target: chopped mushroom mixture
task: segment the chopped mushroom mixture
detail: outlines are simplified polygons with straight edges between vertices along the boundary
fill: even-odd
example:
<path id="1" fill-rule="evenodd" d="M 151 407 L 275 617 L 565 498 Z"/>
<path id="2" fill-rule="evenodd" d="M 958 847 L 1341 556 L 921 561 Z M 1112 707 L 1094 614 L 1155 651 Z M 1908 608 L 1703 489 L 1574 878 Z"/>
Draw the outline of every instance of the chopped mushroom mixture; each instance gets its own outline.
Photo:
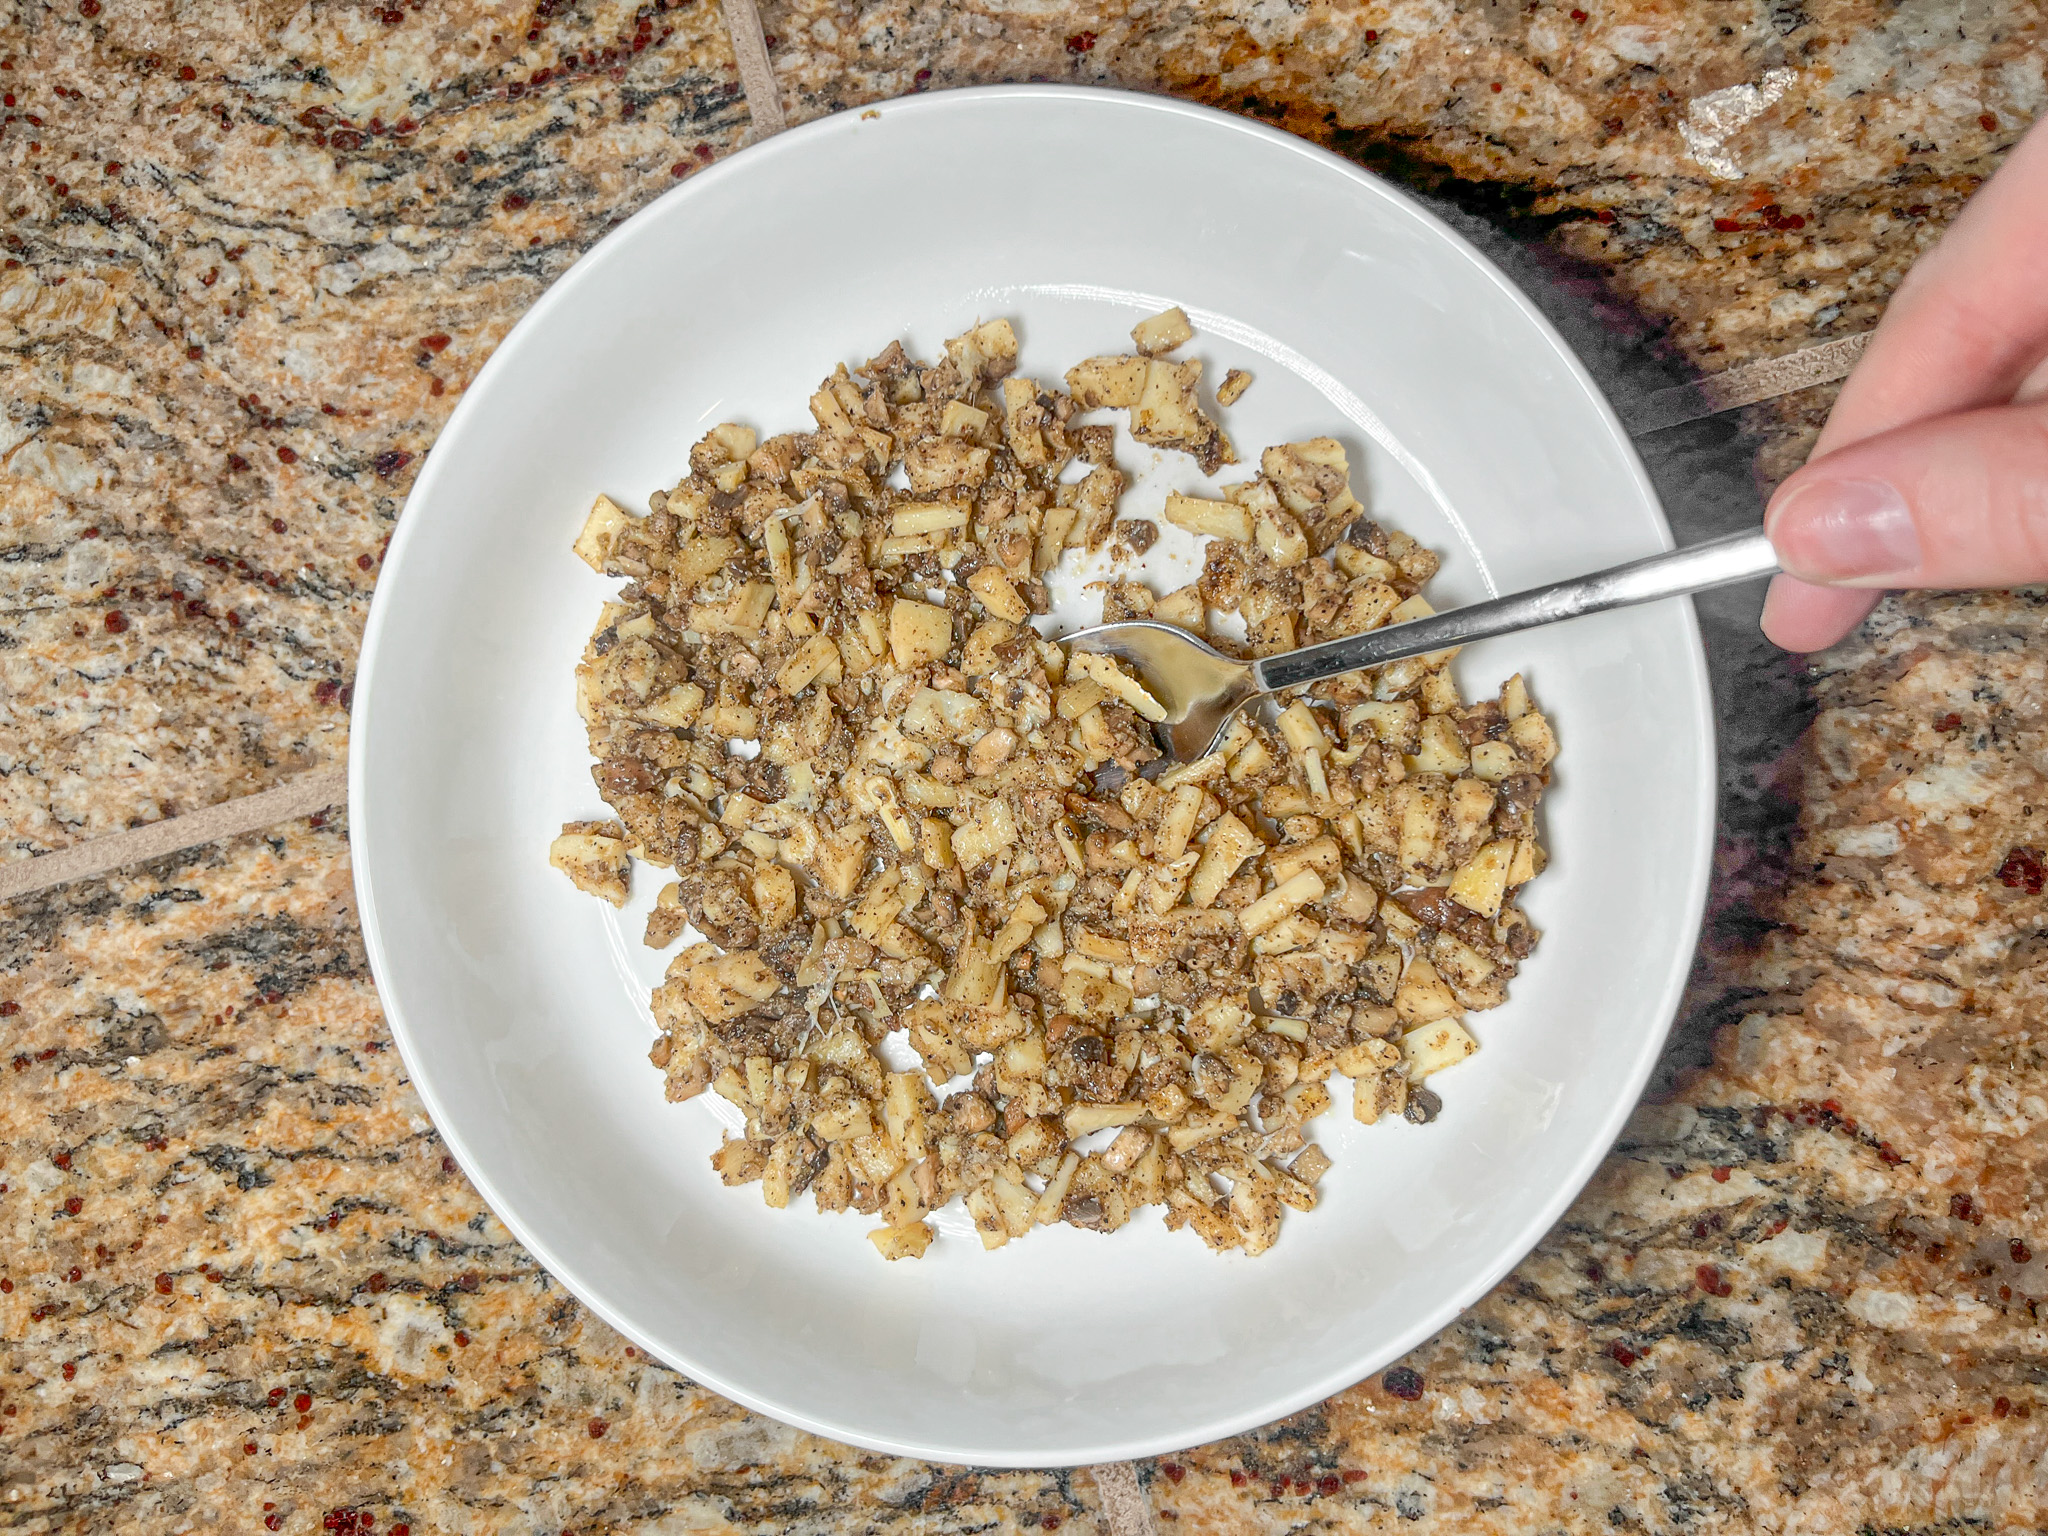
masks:
<path id="1" fill-rule="evenodd" d="M 1264 720 L 1241 718 L 1215 754 L 1163 772 L 1147 721 L 1161 712 L 1139 682 L 1105 657 L 1068 655 L 1032 627 L 1061 558 L 1111 538 L 1125 482 L 1099 409 L 1127 410 L 1137 440 L 1190 453 L 1211 473 L 1237 456 L 1198 398 L 1201 362 L 1167 359 L 1193 332 L 1172 310 L 1134 330 L 1135 353 L 1084 360 L 1059 385 L 1017 376 L 1017 337 L 1005 319 L 977 325 L 927 365 L 895 343 L 854 371 L 839 367 L 809 400 L 813 427 L 764 439 L 744 425 L 718 425 L 689 452 L 689 473 L 639 517 L 600 497 L 575 552 L 626 586 L 604 609 L 576 674 L 598 790 L 619 821 L 569 823 L 551 856 L 580 888 L 623 905 L 633 858 L 672 872 L 647 922 L 646 942 L 664 948 L 695 927 L 652 999 L 669 1099 L 716 1091 L 746 1115 L 711 1161 L 727 1184 L 758 1183 L 767 1202 L 880 1215 L 871 1240 L 887 1258 L 921 1255 L 933 1237 L 928 1214 L 960 1196 L 988 1248 L 1055 1221 L 1109 1233 L 1152 1203 L 1217 1249 L 1266 1250 L 1288 1208 L 1310 1210 L 1330 1158 L 1305 1138 L 1336 1073 L 1351 1079 L 1356 1118 L 1429 1120 L 1439 1102 L 1423 1080 L 1476 1049 L 1463 1016 L 1496 1006 L 1537 936 L 1514 897 L 1543 866 L 1535 815 L 1556 743 L 1517 675 L 1492 700 L 1462 702 L 1441 653 L 1325 684 Z M 1246 649 L 1262 655 L 1419 616 L 1436 555 L 1363 515 L 1341 444 L 1320 438 L 1265 449 L 1257 472 L 1205 497 L 1173 495 L 1165 519 L 1208 539 L 1200 578 L 1162 596 L 1127 578 L 1107 584 L 1105 618 L 1150 616 L 1211 637 L 1219 615 L 1243 620 Z M 890 1071 L 880 1046 L 902 1030 L 924 1070 Z"/>

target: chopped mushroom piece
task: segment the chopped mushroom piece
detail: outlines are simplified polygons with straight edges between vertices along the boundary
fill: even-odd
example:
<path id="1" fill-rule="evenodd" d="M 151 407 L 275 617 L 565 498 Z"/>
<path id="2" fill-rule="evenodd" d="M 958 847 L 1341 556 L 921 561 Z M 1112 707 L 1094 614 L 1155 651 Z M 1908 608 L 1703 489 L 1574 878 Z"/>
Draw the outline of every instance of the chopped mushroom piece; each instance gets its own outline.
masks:
<path id="1" fill-rule="evenodd" d="M 766 1204 L 868 1214 L 882 1258 L 916 1258 L 935 1240 L 930 1214 L 960 1199 L 988 1249 L 1055 1222 L 1110 1233 L 1150 1204 L 1213 1247 L 1265 1252 L 1332 1164 L 1304 1129 L 1330 1106 L 1329 1076 L 1350 1077 L 1358 1120 L 1427 1122 L 1441 1104 L 1424 1082 L 1478 1048 L 1466 1021 L 1499 1002 L 1537 937 L 1516 898 L 1544 864 L 1536 812 L 1558 741 L 1518 676 L 1493 700 L 1464 703 L 1438 654 L 1333 681 L 1267 719 L 1241 717 L 1210 756 L 1160 772 L 1150 724 L 1166 712 L 1138 677 L 1109 656 L 1065 652 L 1032 628 L 1070 551 L 1146 550 L 1155 522 L 1125 518 L 1111 428 L 1074 420 L 1082 410 L 1127 409 L 1138 440 L 1189 452 L 1210 472 L 1233 456 L 1195 398 L 1201 366 L 1144 355 L 1093 357 L 1066 373 L 1066 391 L 1020 375 L 1018 334 L 1001 318 L 975 325 L 928 365 L 894 343 L 857 370 L 837 367 L 808 400 L 810 427 L 773 436 L 726 422 L 690 449 L 688 471 L 636 517 L 601 497 L 574 546 L 580 558 L 628 584 L 600 614 L 575 675 L 598 790 L 618 820 L 568 823 L 549 855 L 582 889 L 622 905 L 636 856 L 667 871 L 645 929 L 650 946 L 677 946 L 651 1003 L 660 1034 L 649 1055 L 672 1102 L 713 1090 L 745 1118 L 710 1161 L 723 1183 L 757 1185 Z M 1340 443 L 1317 437 L 1266 449 L 1256 474 L 1209 495 L 1171 494 L 1163 520 L 1206 541 L 1200 577 L 1162 596 L 1130 578 L 1106 583 L 1104 608 L 1210 632 L 1211 614 L 1243 620 L 1251 651 L 1326 640 L 1422 614 L 1433 554 L 1363 516 Z M 1133 333 L 1142 354 L 1183 345 L 1192 329 L 1172 310 Z M 881 1042 L 899 1029 L 921 1065 L 891 1071 Z"/>

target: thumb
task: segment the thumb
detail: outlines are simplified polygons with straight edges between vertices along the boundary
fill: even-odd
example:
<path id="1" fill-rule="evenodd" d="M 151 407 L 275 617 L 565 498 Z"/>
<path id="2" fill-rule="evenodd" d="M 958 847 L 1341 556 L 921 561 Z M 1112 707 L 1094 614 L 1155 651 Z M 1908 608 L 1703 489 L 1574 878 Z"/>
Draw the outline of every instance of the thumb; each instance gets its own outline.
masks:
<path id="1" fill-rule="evenodd" d="M 1963 588 L 2011 586 L 2048 580 L 2048 403 L 2036 402 L 1933 418 L 1859 441 L 1811 462 L 1785 481 L 1771 500 L 1764 523 L 1786 571 L 1807 583 L 1830 586 Z"/>

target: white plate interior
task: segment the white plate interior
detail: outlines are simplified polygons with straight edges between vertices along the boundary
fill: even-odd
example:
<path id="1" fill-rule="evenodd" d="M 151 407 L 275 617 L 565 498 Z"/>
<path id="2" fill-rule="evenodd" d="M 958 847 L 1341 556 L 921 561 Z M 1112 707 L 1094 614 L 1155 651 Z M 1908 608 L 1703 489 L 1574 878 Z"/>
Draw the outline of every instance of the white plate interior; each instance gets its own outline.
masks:
<path id="1" fill-rule="evenodd" d="M 719 420 L 796 430 L 817 379 L 901 336 L 922 357 L 979 317 L 1015 319 L 1026 373 L 1051 378 L 1081 356 L 1124 349 L 1130 324 L 1165 301 L 1188 308 L 1209 383 L 1242 366 L 1258 381 L 1222 419 L 1241 451 L 1318 433 L 1344 439 L 1368 510 L 1445 555 L 1431 598 L 1442 607 L 1644 554 L 1669 544 L 1653 495 L 1613 418 L 1559 340 L 1483 260 L 1405 199 L 1342 162 L 1262 127 L 1157 99 L 1042 87 L 947 93 L 810 125 L 706 172 L 630 221 L 560 281 L 492 358 L 433 451 L 385 565 L 357 685 L 351 802 L 358 888 L 373 964 L 397 1038 L 435 1121 L 492 1206 L 552 1271 L 625 1334 L 706 1384 L 785 1421 L 887 1451 L 979 1464 L 1060 1465 L 1163 1452 L 1268 1421 L 1369 1374 L 1441 1326 L 1526 1251 L 1595 1167 L 1648 1074 L 1686 974 L 1708 869 L 1714 776 L 1704 668 L 1689 608 L 1669 603 L 1471 647 L 1457 665 L 1469 696 L 1522 669 L 1564 744 L 1545 814 L 1552 864 L 1528 904 L 1545 937 L 1503 1008 L 1472 1020 L 1482 1053 L 1438 1080 L 1446 1110 L 1434 1126 L 1355 1126 L 1340 1105 L 1314 1129 L 1336 1161 L 1317 1212 L 1290 1216 L 1278 1247 L 1254 1261 L 1163 1230 L 1155 1210 L 1110 1238 L 1062 1227 L 984 1254 L 957 1212 L 923 1261 L 882 1264 L 863 1237 L 873 1219 L 765 1209 L 755 1189 L 725 1190 L 705 1161 L 721 1135 L 716 1105 L 664 1103 L 644 995 L 664 964 L 637 936 L 662 874 L 644 869 L 624 916 L 578 893 L 546 864 L 546 844 L 564 819 L 603 814 L 572 700 L 571 669 L 608 584 L 567 550 L 596 491 L 638 504 L 681 474 L 689 444 Z M 1191 462 L 1124 442 L 1128 516 L 1204 482 Z"/>

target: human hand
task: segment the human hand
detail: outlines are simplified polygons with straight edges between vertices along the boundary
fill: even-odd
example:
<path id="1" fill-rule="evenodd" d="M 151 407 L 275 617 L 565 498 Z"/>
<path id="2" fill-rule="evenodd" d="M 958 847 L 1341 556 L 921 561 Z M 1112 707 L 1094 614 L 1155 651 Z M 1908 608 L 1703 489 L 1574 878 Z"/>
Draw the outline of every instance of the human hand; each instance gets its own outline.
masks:
<path id="1" fill-rule="evenodd" d="M 1908 273 L 1843 390 L 1807 464 L 1784 482 L 1770 500 L 1765 523 L 1786 573 L 1771 584 L 1761 621 L 1767 637 L 1789 650 L 1812 651 L 1832 644 L 1854 629 L 1886 589 L 1999 587 L 2048 581 L 2048 117 L 2031 128 L 1940 240 Z"/>

